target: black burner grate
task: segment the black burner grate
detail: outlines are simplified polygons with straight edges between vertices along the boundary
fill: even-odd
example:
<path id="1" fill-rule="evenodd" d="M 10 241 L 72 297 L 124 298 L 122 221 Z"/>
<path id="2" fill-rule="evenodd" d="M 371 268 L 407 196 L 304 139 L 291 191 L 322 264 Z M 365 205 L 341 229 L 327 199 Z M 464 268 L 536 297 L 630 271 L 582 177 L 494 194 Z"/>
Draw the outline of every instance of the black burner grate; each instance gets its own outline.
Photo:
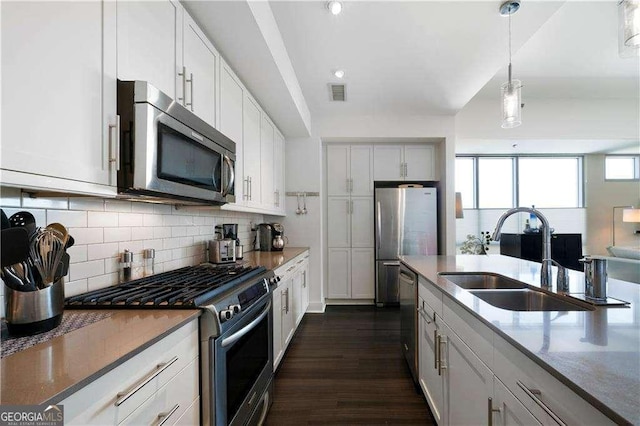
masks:
<path id="1" fill-rule="evenodd" d="M 200 265 L 187 267 L 135 280 L 125 283 L 66 298 L 65 303 L 65 308 L 160 308 L 187 309 L 202 306 L 207 302 L 237 285 L 266 271 L 264 267 Z"/>

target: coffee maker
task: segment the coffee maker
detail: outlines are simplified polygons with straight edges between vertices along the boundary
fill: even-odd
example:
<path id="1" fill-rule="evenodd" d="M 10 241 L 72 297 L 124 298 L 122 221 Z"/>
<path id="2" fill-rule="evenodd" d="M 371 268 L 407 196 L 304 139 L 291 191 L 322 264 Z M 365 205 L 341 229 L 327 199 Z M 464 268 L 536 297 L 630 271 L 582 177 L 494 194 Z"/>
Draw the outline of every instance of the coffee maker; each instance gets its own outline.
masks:
<path id="1" fill-rule="evenodd" d="M 260 251 L 282 251 L 285 245 L 284 234 L 284 226 L 278 223 L 263 223 L 258 225 L 258 242 Z"/>

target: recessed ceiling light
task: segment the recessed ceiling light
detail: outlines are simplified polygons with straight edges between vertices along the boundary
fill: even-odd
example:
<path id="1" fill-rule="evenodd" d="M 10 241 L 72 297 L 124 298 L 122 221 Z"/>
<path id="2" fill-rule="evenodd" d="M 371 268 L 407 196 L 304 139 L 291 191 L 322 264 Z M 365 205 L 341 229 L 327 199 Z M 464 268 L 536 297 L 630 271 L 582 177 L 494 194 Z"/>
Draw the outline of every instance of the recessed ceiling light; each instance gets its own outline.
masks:
<path id="1" fill-rule="evenodd" d="M 345 73 L 345 71 L 340 69 L 336 70 L 334 72 L 335 77 L 342 79 L 344 77 Z"/>
<path id="2" fill-rule="evenodd" d="M 341 13 L 342 9 L 342 3 L 338 1 L 331 1 L 327 3 L 327 7 L 330 11 L 332 14 L 337 15 Z"/>

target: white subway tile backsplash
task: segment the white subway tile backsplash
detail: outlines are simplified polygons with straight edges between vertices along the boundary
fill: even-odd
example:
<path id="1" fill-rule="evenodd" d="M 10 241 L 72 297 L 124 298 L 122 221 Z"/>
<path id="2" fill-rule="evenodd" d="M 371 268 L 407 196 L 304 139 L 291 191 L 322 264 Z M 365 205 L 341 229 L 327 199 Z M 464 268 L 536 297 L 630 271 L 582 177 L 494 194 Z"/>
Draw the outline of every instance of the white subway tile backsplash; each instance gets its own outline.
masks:
<path id="1" fill-rule="evenodd" d="M 56 210 L 47 210 L 46 212 L 48 224 L 56 222 L 63 224 L 66 228 L 73 227 L 87 227 L 87 211 Z"/>
<path id="2" fill-rule="evenodd" d="M 121 228 L 113 228 L 105 229 L 104 236 L 104 242 L 116 242 L 131 241 L 131 228 L 127 227 Z"/>
<path id="3" fill-rule="evenodd" d="M 250 238 L 250 223 L 261 223 L 264 219 L 262 215 L 221 211 L 217 209 L 187 208 L 176 209 L 172 206 L 131 202 L 127 201 L 89 197 L 29 198 L 17 190 L 2 188 L 1 206 L 8 216 L 24 209 L 33 214 L 39 226 L 45 226 L 49 223 L 58 222 L 66 226 L 75 240 L 75 245 L 68 250 L 71 260 L 70 272 L 65 285 L 66 297 L 116 284 L 121 267 L 119 254 L 127 249 L 134 253 L 133 278 L 141 277 L 145 272 L 142 255 L 144 249 L 152 248 L 156 250 L 154 273 L 159 273 L 205 261 L 205 244 L 214 237 L 214 224 L 219 223 L 239 223 L 239 236 L 247 249 L 245 240 Z M 0 303 L 3 294 L 0 290 Z"/>
<path id="4" fill-rule="evenodd" d="M 99 211 L 104 211 L 104 200 L 96 198 L 86 197 L 69 197 L 69 210 Z"/>
<path id="5" fill-rule="evenodd" d="M 65 297 L 73 296 L 84 293 L 88 291 L 87 283 L 87 279 L 81 279 L 79 280 L 66 282 L 64 290 L 65 292 Z"/>
<path id="6" fill-rule="evenodd" d="M 108 273 L 106 274 L 89 278 L 87 279 L 88 285 L 88 291 L 92 291 L 107 287 L 113 285 L 118 284 L 118 273 Z"/>
<path id="7" fill-rule="evenodd" d="M 97 212 L 90 211 L 88 214 L 88 227 L 118 227 L 118 213 L 112 212 Z"/>
<path id="8" fill-rule="evenodd" d="M 187 235 L 187 227 L 185 226 L 175 226 L 171 228 L 171 236 L 174 237 L 182 237 Z"/>
<path id="9" fill-rule="evenodd" d="M 132 212 L 132 206 L 131 208 L 132 203 L 131 201 L 117 200 L 107 199 L 109 200 L 105 200 L 105 211 L 110 212 Z"/>
<path id="10" fill-rule="evenodd" d="M 74 264 L 72 268 L 70 266 L 70 279 L 73 281 L 95 276 L 102 275 L 105 273 L 104 268 L 104 260 L 93 260 Z"/>
<path id="11" fill-rule="evenodd" d="M 50 209 L 68 209 L 68 198 L 64 197 L 53 197 L 49 198 L 45 197 L 31 197 L 28 193 L 24 192 L 22 194 L 22 207 L 25 209 L 37 208 Z"/>
<path id="12" fill-rule="evenodd" d="M 120 227 L 127 226 L 143 226 L 143 219 L 144 215 L 139 213 L 118 213 L 118 223 Z"/>
<path id="13" fill-rule="evenodd" d="M 170 205 L 157 204 L 153 204 L 153 211 L 155 214 L 164 215 L 168 215 L 172 214 L 174 207 Z"/>
<path id="14" fill-rule="evenodd" d="M 143 219 L 143 226 L 147 227 L 158 226 L 162 226 L 163 224 L 163 216 L 155 214 L 144 214 Z"/>
<path id="15" fill-rule="evenodd" d="M 164 238 L 162 239 L 171 237 L 171 227 L 153 227 L 153 238 L 155 239 Z"/>
<path id="16" fill-rule="evenodd" d="M 150 203 L 139 202 L 133 202 L 131 206 L 131 211 L 134 213 L 154 213 L 154 204 Z"/>
<path id="17" fill-rule="evenodd" d="M 88 260 L 88 254 L 87 245 L 75 245 L 66 250 L 70 257 L 70 263 L 84 262 Z"/>
<path id="18" fill-rule="evenodd" d="M 75 240 L 75 244 L 78 245 L 100 243 L 104 242 L 103 228 L 68 228 L 69 234 L 73 236 Z"/>
<path id="19" fill-rule="evenodd" d="M 131 236 L 132 240 L 143 240 L 152 239 L 153 237 L 153 228 L 145 227 L 133 227 L 131 230 L 132 235 Z"/>
<path id="20" fill-rule="evenodd" d="M 118 243 L 112 243 L 92 244 L 87 246 L 87 260 L 105 259 L 106 258 L 115 257 L 119 255 L 118 247 Z"/>

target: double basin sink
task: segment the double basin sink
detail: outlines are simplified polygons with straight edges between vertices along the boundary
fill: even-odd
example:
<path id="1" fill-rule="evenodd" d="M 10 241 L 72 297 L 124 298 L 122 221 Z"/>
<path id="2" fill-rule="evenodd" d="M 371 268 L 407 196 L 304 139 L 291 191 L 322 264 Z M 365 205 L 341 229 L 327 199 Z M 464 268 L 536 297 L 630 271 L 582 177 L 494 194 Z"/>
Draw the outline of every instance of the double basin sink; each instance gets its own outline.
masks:
<path id="1" fill-rule="evenodd" d="M 493 273 L 477 272 L 469 273 L 461 272 L 439 273 L 439 275 L 488 303 L 502 309 L 514 311 L 582 311 L 593 310 L 594 308 L 586 304 L 571 300 L 566 297 L 545 291 L 517 280 Z"/>

